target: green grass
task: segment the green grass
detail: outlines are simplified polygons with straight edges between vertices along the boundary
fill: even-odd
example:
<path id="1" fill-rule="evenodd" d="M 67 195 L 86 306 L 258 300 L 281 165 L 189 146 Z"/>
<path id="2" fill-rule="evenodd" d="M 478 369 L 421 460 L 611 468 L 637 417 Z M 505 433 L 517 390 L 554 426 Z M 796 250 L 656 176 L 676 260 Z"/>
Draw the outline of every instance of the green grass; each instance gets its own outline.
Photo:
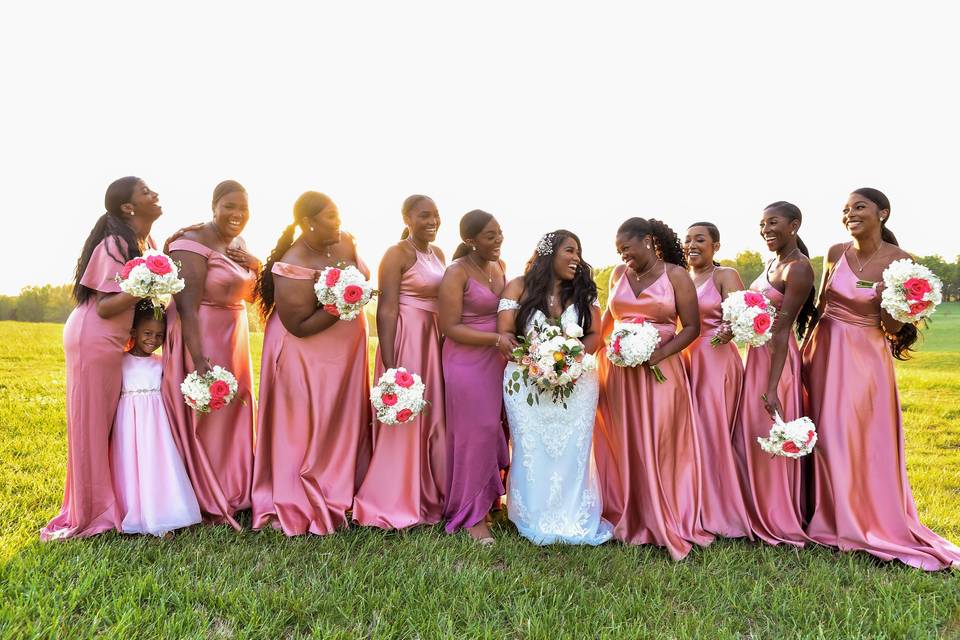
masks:
<path id="1" fill-rule="evenodd" d="M 112 533 L 67 543 L 39 544 L 36 531 L 58 510 L 64 479 L 64 370 L 59 325 L 0 323 L 0 637 L 384 637 L 520 637 L 887 638 L 960 637 L 960 572 L 930 574 L 895 564 L 883 564 L 864 554 L 836 554 L 821 547 L 800 552 L 722 540 L 676 564 L 659 549 L 608 544 L 599 548 L 536 547 L 522 540 L 501 517 L 494 528 L 500 542 L 493 548 L 478 548 L 462 535 L 447 537 L 439 527 L 402 532 L 355 529 L 323 538 L 288 539 L 273 531 L 235 533 L 225 527 L 193 527 L 169 542 Z M 960 304 L 943 307 L 919 356 L 898 366 L 905 415 L 909 474 L 923 521 L 948 538 L 960 540 Z"/>

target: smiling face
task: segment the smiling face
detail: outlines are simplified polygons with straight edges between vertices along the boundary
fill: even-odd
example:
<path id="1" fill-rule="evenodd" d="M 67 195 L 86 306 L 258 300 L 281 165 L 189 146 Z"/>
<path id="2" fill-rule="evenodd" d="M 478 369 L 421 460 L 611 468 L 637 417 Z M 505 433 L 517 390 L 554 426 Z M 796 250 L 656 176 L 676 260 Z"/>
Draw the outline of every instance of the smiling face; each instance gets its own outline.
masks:
<path id="1" fill-rule="evenodd" d="M 769 208 L 764 211 L 760 224 L 760 234 L 771 252 L 778 252 L 788 243 L 800 226 L 800 220 L 792 220 L 780 210 L 775 208 Z"/>
<path id="2" fill-rule="evenodd" d="M 500 226 L 495 218 L 491 218 L 490 220 L 476 237 L 466 242 L 475 248 L 475 253 L 484 260 L 491 261 L 496 261 L 500 259 L 501 247 L 504 237 Z"/>
<path id="3" fill-rule="evenodd" d="M 225 238 L 232 239 L 240 235 L 248 221 L 249 217 L 248 201 L 246 192 L 237 190 L 229 193 L 220 198 L 215 204 L 213 210 L 213 219 L 219 233 Z"/>
<path id="4" fill-rule="evenodd" d="M 569 281 L 574 279 L 578 271 L 581 261 L 580 249 L 575 239 L 568 236 L 562 240 L 555 250 L 552 262 L 553 276 L 559 280 Z"/>
<path id="5" fill-rule="evenodd" d="M 341 220 L 338 208 L 333 201 L 328 201 L 321 210 L 312 215 L 304 218 L 301 225 L 306 233 L 308 233 L 315 241 L 321 244 L 327 244 L 339 242 L 340 238 L 340 234 Z M 309 231 L 312 226 L 313 231 Z"/>
<path id="6" fill-rule="evenodd" d="M 883 222 L 889 214 L 888 210 L 879 208 L 877 204 L 857 193 L 851 193 L 843 209 L 842 222 L 849 233 L 855 238 L 864 238 L 879 233 Z"/>
<path id="7" fill-rule="evenodd" d="M 695 269 L 703 268 L 712 265 L 716 251 L 720 249 L 720 243 L 713 241 L 710 231 L 707 227 L 701 226 L 693 226 L 688 229 L 683 244 L 683 249 L 686 260 L 689 265 Z"/>
<path id="8" fill-rule="evenodd" d="M 143 318 L 138 322 L 131 332 L 136 349 L 145 354 L 149 354 L 155 352 L 163 343 L 165 336 L 165 321 L 152 318 Z"/>
<path id="9" fill-rule="evenodd" d="M 440 216 L 436 205 L 430 198 L 423 198 L 412 209 L 404 215 L 404 221 L 410 231 L 410 235 L 416 242 L 429 243 L 435 242 L 440 223 Z"/>
<path id="10" fill-rule="evenodd" d="M 134 188 L 129 202 L 122 205 L 121 208 L 127 215 L 131 214 L 150 221 L 155 220 L 162 215 L 162 208 L 159 203 L 159 195 L 148 187 L 145 182 L 139 181 Z"/>
<path id="11" fill-rule="evenodd" d="M 626 233 L 619 233 L 616 238 L 616 249 L 621 259 L 627 267 L 636 272 L 640 272 L 648 268 L 657 258 L 653 246 L 653 242 L 650 236 L 633 236 Z M 649 243 L 650 248 L 646 248 Z"/>

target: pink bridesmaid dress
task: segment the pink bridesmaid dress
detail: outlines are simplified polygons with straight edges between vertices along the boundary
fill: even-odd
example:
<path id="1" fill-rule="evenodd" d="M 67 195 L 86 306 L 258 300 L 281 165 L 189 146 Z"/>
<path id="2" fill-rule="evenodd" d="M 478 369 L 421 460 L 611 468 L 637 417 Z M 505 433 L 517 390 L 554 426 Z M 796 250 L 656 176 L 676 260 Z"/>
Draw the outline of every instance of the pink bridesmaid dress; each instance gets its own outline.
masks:
<path id="1" fill-rule="evenodd" d="M 239 265 L 224 255 L 200 243 L 180 238 L 170 244 L 169 252 L 188 251 L 207 258 L 207 270 L 203 296 L 198 313 L 205 354 L 213 365 L 219 365 L 229 370 L 237 379 L 238 391 L 233 400 L 223 408 L 204 415 L 196 413 L 184 403 L 180 385 L 187 374 L 196 369 L 184 341 L 180 319 L 174 302 L 168 309 L 166 338 L 163 350 L 164 365 L 162 395 L 178 447 L 183 455 L 205 522 L 230 525 L 239 531 L 240 527 L 234 516 L 236 512 L 251 507 L 250 489 L 253 455 L 254 414 L 252 372 L 245 301 L 252 302 L 257 273 Z"/>
<path id="2" fill-rule="evenodd" d="M 441 341 L 437 313 L 437 295 L 445 267 L 432 252 L 426 254 L 416 251 L 416 263 L 404 272 L 400 285 L 399 308 L 395 341 L 396 364 L 421 376 L 426 388 L 425 397 L 430 403 L 425 411 L 414 421 L 400 425 L 384 425 L 373 419 L 373 455 L 366 478 L 354 500 L 353 520 L 362 525 L 399 529 L 418 524 L 436 524 L 442 517 L 446 473 L 445 454 L 444 392 L 441 359 Z M 378 347 L 374 382 L 384 372 Z"/>
<path id="3" fill-rule="evenodd" d="M 119 527 L 120 516 L 115 497 L 109 461 L 110 435 L 121 392 L 121 365 L 132 326 L 134 311 L 133 307 L 110 318 L 102 318 L 97 314 L 95 294 L 71 312 L 64 327 L 64 346 L 66 365 L 66 406 L 68 454 L 65 491 L 61 511 L 40 532 L 41 541 L 90 536 Z M 120 293 L 120 286 L 115 280 L 123 265 L 120 241 L 112 236 L 103 240 L 94 250 L 81 279 L 81 285 L 100 293 Z M 148 238 L 148 246 L 155 246 Z"/>
<path id="4" fill-rule="evenodd" d="M 328 328 L 311 336 L 299 338 L 287 332 L 275 310 L 270 316 L 265 329 L 261 369 L 257 442 L 253 481 L 253 526 L 256 530 L 270 525 L 290 536 L 311 533 L 324 536 L 348 524 L 346 512 L 351 509 L 354 495 L 362 482 L 370 460 L 370 426 L 371 418 L 366 319 L 363 314 L 353 321 L 338 321 Z M 316 272 L 312 269 L 277 261 L 271 269 L 274 276 L 314 281 Z"/>
<path id="5" fill-rule="evenodd" d="M 884 560 L 897 560 L 914 567 L 937 570 L 960 565 L 960 549 L 921 524 L 907 477 L 903 427 L 892 355 L 880 325 L 880 297 L 873 288 L 860 288 L 844 254 L 833 269 L 824 294 L 826 301 L 824 313 L 803 353 L 809 415 L 818 427 L 818 441 L 814 454 L 814 511 L 807 532 L 813 541 L 845 551 L 862 550 Z"/>
<path id="6" fill-rule="evenodd" d="M 758 446 L 757 437 L 768 436 L 772 421 L 764 407 L 761 396 L 766 391 L 772 355 L 767 345 L 749 348 L 746 363 L 743 388 L 733 436 L 733 445 L 739 470 L 740 480 L 751 526 L 755 535 L 765 542 L 774 545 L 784 543 L 803 548 L 808 539 L 803 530 L 803 461 L 767 454 Z M 788 352 L 778 385 L 778 397 L 784 412 L 783 420 L 790 421 L 803 416 L 800 352 L 792 329 L 788 338 Z M 758 291 L 764 294 L 778 311 L 785 296 L 768 282 L 765 269 L 750 286 L 750 290 Z"/>
<path id="7" fill-rule="evenodd" d="M 697 290 L 701 324 L 700 335 L 683 353 L 690 373 L 696 429 L 701 457 L 702 491 L 702 527 L 710 533 L 729 538 L 752 537 L 749 521 L 738 478 L 731 439 L 743 381 L 743 363 L 736 345 L 731 342 L 713 347 L 710 342 L 722 321 L 722 296 L 715 283 L 715 271 Z"/>
<path id="8" fill-rule="evenodd" d="M 170 531 L 201 522 L 201 514 L 182 459 L 176 447 L 161 397 L 162 360 L 159 355 L 139 357 L 127 353 L 122 360 L 122 390 L 111 440 L 111 458 L 116 494 L 122 516 L 121 529 L 122 533 L 136 533 L 162 536 Z"/>
<path id="9" fill-rule="evenodd" d="M 666 548 L 673 560 L 682 560 L 694 545 L 708 546 L 713 538 L 701 526 L 701 462 L 692 409 L 691 392 L 684 360 L 679 353 L 658 364 L 667 380 L 659 384 L 647 366 L 621 367 L 612 365 L 602 349 L 599 367 L 601 389 L 594 441 L 595 456 L 603 498 L 603 518 L 614 524 L 614 537 L 628 544 L 655 544 Z M 621 321 L 641 318 L 658 328 L 663 346 L 675 336 L 678 319 L 673 287 L 664 268 L 663 274 L 636 297 L 625 275 L 621 277 L 611 291 L 608 307 L 614 319 Z"/>

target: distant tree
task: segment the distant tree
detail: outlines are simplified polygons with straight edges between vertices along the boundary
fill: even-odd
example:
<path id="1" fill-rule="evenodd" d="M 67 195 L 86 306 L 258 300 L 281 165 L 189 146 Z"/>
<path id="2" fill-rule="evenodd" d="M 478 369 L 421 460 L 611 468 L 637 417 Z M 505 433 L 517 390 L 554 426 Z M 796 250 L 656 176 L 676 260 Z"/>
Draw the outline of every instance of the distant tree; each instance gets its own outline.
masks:
<path id="1" fill-rule="evenodd" d="M 734 260 L 725 259 L 720 261 L 722 266 L 731 267 L 736 269 L 745 285 L 748 286 L 764 271 L 765 264 L 760 254 L 754 251 L 746 250 L 738 253 Z"/>
<path id="2" fill-rule="evenodd" d="M 0 321 L 5 320 L 15 320 L 16 318 L 17 296 L 10 296 L 2 295 L 0 298 Z"/>
<path id="3" fill-rule="evenodd" d="M 594 269 L 593 278 L 597 286 L 599 303 L 602 309 L 605 308 L 609 293 L 609 282 L 610 276 L 614 267 L 611 265 L 604 267 Z"/>

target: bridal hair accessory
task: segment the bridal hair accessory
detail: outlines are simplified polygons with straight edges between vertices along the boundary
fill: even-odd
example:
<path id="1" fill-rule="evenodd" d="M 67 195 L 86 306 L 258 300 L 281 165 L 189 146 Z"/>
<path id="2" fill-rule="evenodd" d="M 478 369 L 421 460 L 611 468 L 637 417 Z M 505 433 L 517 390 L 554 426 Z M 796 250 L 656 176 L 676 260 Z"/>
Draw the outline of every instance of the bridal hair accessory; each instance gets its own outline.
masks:
<path id="1" fill-rule="evenodd" d="M 551 232 L 544 235 L 538 242 L 536 246 L 536 250 L 539 256 L 545 256 L 553 254 L 553 247 L 554 233 Z"/>

